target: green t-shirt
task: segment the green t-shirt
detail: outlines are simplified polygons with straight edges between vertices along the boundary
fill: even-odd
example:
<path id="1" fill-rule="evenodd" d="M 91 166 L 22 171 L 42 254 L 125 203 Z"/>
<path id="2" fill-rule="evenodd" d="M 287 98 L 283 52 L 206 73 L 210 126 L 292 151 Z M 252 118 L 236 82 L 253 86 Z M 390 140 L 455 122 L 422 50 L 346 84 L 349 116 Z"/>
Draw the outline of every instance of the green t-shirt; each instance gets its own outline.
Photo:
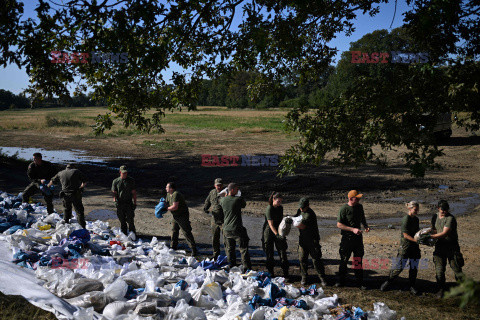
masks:
<path id="1" fill-rule="evenodd" d="M 362 223 L 365 228 L 369 227 L 366 222 L 363 206 L 360 203 L 354 206 L 350 206 L 346 204 L 341 207 L 338 214 L 337 221 L 349 227 L 356 228 L 361 228 Z M 344 236 L 350 236 L 352 237 L 356 235 L 350 231 L 341 230 L 341 234 Z"/>
<path id="2" fill-rule="evenodd" d="M 240 229 L 243 225 L 241 214 L 241 209 L 246 207 L 246 203 L 243 197 L 237 197 L 228 195 L 220 200 L 220 203 L 224 214 L 224 218 L 223 231 L 228 232 L 234 232 Z"/>
<path id="3" fill-rule="evenodd" d="M 304 242 L 319 241 L 320 239 L 316 215 L 314 211 L 309 207 L 306 212 L 302 212 L 299 208 L 295 216 L 295 217 L 302 216 L 302 221 L 300 222 L 306 226 L 304 229 L 299 229 L 299 242 L 306 243 Z"/>
<path id="4" fill-rule="evenodd" d="M 451 229 L 447 236 L 448 237 L 438 239 L 436 243 L 436 247 L 447 246 L 458 246 L 457 222 L 454 216 L 450 214 L 440 219 L 438 215 L 436 219 L 435 226 L 437 233 L 442 233 L 445 226 Z"/>
<path id="5" fill-rule="evenodd" d="M 136 188 L 135 181 L 132 177 L 128 176 L 124 179 L 123 180 L 120 176 L 114 180 L 113 179 L 112 188 L 112 192 L 116 192 L 116 197 L 118 202 L 121 203 L 131 203 L 133 198 L 132 191 L 137 189 Z"/>
<path id="6" fill-rule="evenodd" d="M 80 170 L 76 169 L 67 168 L 67 169 L 61 171 L 56 174 L 51 180 L 55 182 L 59 180 L 62 186 L 62 191 L 68 193 L 72 193 L 78 191 L 82 183 L 86 181 L 85 177 Z"/>
<path id="7" fill-rule="evenodd" d="M 418 247 L 418 243 L 405 239 L 403 233 L 406 233 L 413 238 L 418 231 L 420 230 L 419 225 L 419 221 L 418 217 L 406 214 L 402 219 L 401 230 L 401 246 L 404 248 L 409 248 L 414 246 Z"/>
<path id="8" fill-rule="evenodd" d="M 177 191 L 175 191 L 171 194 L 167 194 L 166 199 L 167 204 L 168 202 L 168 206 L 172 206 L 175 202 L 179 202 L 177 210 L 171 211 L 171 213 L 175 215 L 179 214 L 183 214 L 188 212 L 188 208 L 183 195 Z"/>
<path id="9" fill-rule="evenodd" d="M 269 205 L 266 210 L 265 216 L 266 220 L 273 220 L 273 225 L 277 230 L 280 224 L 283 219 L 283 206 L 273 207 L 275 206 Z"/>

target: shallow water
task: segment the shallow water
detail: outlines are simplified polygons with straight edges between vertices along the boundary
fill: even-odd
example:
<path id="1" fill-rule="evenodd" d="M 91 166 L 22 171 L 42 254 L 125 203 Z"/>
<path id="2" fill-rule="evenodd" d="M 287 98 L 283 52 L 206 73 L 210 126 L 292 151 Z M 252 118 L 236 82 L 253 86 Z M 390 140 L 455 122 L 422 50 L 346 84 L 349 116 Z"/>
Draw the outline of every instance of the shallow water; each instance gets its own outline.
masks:
<path id="1" fill-rule="evenodd" d="M 84 155 L 87 151 L 79 150 L 47 150 L 40 148 L 32 148 L 10 147 L 0 147 L 0 152 L 8 156 L 12 156 L 16 154 L 19 159 L 27 160 L 31 160 L 33 156 L 33 153 L 38 152 L 42 153 L 43 159 L 50 162 L 57 163 L 75 162 L 78 163 L 95 163 L 97 164 L 104 163 L 109 159 L 103 158 L 93 157 Z"/>

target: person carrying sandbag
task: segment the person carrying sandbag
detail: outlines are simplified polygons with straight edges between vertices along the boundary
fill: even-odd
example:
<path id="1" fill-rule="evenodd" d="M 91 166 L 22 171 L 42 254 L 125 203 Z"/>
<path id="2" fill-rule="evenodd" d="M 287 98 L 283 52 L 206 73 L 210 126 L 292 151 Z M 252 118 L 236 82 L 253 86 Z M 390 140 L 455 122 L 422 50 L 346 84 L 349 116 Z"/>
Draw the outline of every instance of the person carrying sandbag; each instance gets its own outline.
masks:
<path id="1" fill-rule="evenodd" d="M 223 230 L 224 234 L 228 261 L 230 267 L 236 266 L 236 259 L 235 252 L 236 242 L 239 242 L 242 263 L 245 270 L 252 269 L 248 245 L 250 240 L 246 229 L 243 225 L 241 210 L 246 207 L 246 202 L 244 198 L 236 196 L 239 190 L 235 183 L 230 183 L 228 186 L 228 194 L 220 200 L 221 207 L 224 213 L 224 223 Z"/>
<path id="2" fill-rule="evenodd" d="M 191 254 L 194 257 L 198 255 L 197 249 L 194 237 L 192 233 L 192 229 L 189 217 L 189 211 L 183 195 L 179 191 L 178 193 L 176 185 L 173 181 L 166 184 L 166 193 L 167 191 L 166 201 L 168 205 L 168 209 L 172 214 L 172 225 L 171 248 L 176 250 L 178 245 L 179 231 L 181 229 L 192 251 Z"/>
<path id="3" fill-rule="evenodd" d="M 301 282 L 302 285 L 307 285 L 308 257 L 310 255 L 313 261 L 313 264 L 317 272 L 320 279 L 320 283 L 322 287 L 328 286 L 325 277 L 325 268 L 322 259 L 322 254 L 316 214 L 310 207 L 308 198 L 301 198 L 299 202 L 299 208 L 295 217 L 302 217 L 300 224 L 294 224 L 299 230 L 299 249 L 298 247 L 301 275 L 302 275 Z"/>
<path id="4" fill-rule="evenodd" d="M 27 175 L 31 182 L 25 189 L 22 196 L 22 200 L 24 203 L 28 203 L 30 197 L 34 195 L 37 191 L 41 191 L 46 203 L 47 210 L 48 214 L 52 214 L 54 212 L 53 199 L 53 194 L 46 188 L 44 193 L 42 186 L 44 186 L 47 181 L 57 174 L 57 170 L 52 163 L 51 163 L 42 159 L 42 154 L 37 152 L 33 154 L 33 162 L 29 164 L 27 171 Z"/>
<path id="5" fill-rule="evenodd" d="M 445 275 L 447 260 L 454 272 L 456 281 L 458 281 L 465 277 L 461 269 L 464 265 L 464 260 L 460 250 L 458 239 L 457 226 L 456 218 L 450 214 L 448 201 L 440 200 L 438 204 L 438 213 L 432 217 L 432 222 L 433 234 L 431 236 L 432 239 L 437 239 L 433 256 L 436 273 L 436 278 L 439 290 L 437 294 L 439 298 L 444 296 L 446 276 Z"/>
<path id="6" fill-rule="evenodd" d="M 419 261 L 421 257 L 420 247 L 417 241 L 414 237 L 416 233 L 420 230 L 419 225 L 419 220 L 417 216 L 419 209 L 419 203 L 415 201 L 411 201 L 405 205 L 407 206 L 408 212 L 402 219 L 401 232 L 401 245 L 398 251 L 396 263 L 390 272 L 389 279 L 382 284 L 380 288 L 381 291 L 386 291 L 391 284 L 399 275 L 405 267 L 407 261 L 409 261 L 409 278 L 410 292 L 414 295 L 418 295 L 418 292 L 415 286 L 418 270 Z"/>
<path id="7" fill-rule="evenodd" d="M 289 264 L 286 251 L 288 247 L 286 240 L 286 238 L 279 233 L 279 226 L 283 219 L 283 205 L 282 207 L 283 196 L 279 193 L 273 192 L 270 197 L 268 206 L 265 213 L 265 222 L 263 228 L 263 238 L 262 236 L 263 245 L 266 255 L 266 267 L 269 273 L 274 277 L 274 267 L 275 263 L 274 256 L 274 245 L 276 248 L 281 262 L 281 266 L 285 278 L 289 278 Z"/>
<path id="8" fill-rule="evenodd" d="M 211 221 L 212 233 L 212 242 L 213 254 L 212 259 L 216 260 L 220 253 L 220 241 L 224 220 L 224 216 L 222 208 L 220 204 L 220 200 L 222 196 L 220 193 L 223 187 L 223 182 L 221 178 L 217 178 L 214 182 L 214 189 L 211 190 L 204 203 L 204 212 L 208 214 L 210 209 L 212 217 Z"/>

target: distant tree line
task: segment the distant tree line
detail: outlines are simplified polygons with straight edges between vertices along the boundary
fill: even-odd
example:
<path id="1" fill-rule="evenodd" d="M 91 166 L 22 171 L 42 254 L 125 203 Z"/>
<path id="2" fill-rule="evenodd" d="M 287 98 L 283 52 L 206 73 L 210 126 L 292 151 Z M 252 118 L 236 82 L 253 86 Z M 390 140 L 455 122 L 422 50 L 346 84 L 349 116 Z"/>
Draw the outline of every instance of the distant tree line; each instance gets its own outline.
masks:
<path id="1" fill-rule="evenodd" d="M 256 108 L 261 109 L 281 107 L 306 107 L 318 105 L 318 99 L 324 97 L 319 92 L 326 86 L 329 76 L 335 72 L 335 67 L 330 66 L 325 73 L 320 76 L 316 81 L 305 82 L 301 83 L 298 79 L 286 79 L 280 83 L 275 83 L 267 90 L 260 91 L 256 96 L 249 94 L 249 86 L 253 86 L 263 76 L 259 73 L 248 71 L 242 71 L 227 75 L 222 75 L 214 79 L 203 79 L 201 85 L 201 90 L 199 90 L 197 105 L 204 106 L 226 106 L 229 108 Z"/>
<path id="2" fill-rule="evenodd" d="M 42 100 L 31 103 L 31 101 L 23 92 L 17 95 L 8 90 L 0 89 L 0 110 L 15 109 L 38 108 L 68 107 L 82 107 L 101 106 L 105 106 L 107 102 L 102 99 L 95 99 L 91 93 L 86 94 L 82 93 L 73 96 L 64 96 L 61 98 L 46 98 Z"/>

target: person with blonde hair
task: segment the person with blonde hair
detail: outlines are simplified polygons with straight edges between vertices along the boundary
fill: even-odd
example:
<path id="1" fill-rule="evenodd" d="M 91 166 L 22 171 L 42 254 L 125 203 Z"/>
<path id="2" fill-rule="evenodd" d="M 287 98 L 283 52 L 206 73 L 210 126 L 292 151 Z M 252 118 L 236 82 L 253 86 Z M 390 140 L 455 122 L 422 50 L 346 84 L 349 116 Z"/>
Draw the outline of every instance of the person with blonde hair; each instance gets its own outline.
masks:
<path id="1" fill-rule="evenodd" d="M 413 236 L 420 230 L 419 225 L 419 220 L 417 216 L 419 209 L 419 203 L 415 201 L 411 201 L 405 205 L 407 206 L 408 213 L 403 217 L 401 226 L 400 249 L 399 247 L 395 265 L 392 262 L 392 269 L 390 272 L 389 279 L 381 285 L 381 291 L 386 291 L 393 281 L 398 277 L 405 267 L 408 260 L 409 263 L 409 278 L 410 292 L 414 295 L 418 295 L 418 292 L 415 286 L 418 270 L 419 261 L 421 257 L 419 245 Z"/>

